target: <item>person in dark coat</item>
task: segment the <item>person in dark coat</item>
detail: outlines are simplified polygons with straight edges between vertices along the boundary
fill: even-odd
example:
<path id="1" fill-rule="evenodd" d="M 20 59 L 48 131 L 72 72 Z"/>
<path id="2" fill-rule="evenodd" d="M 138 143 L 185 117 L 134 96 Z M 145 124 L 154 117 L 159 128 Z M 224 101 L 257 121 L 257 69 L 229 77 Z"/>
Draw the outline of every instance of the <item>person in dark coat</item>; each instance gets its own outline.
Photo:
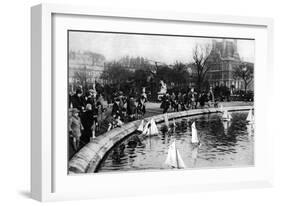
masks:
<path id="1" fill-rule="evenodd" d="M 204 108 L 205 104 L 205 103 L 207 100 L 207 95 L 204 93 L 203 93 L 199 95 L 199 99 L 200 107 L 203 108 Z"/>
<path id="2" fill-rule="evenodd" d="M 96 99 L 96 94 L 93 89 L 90 89 L 88 92 L 87 101 L 86 99 L 86 104 L 91 104 L 92 108 L 93 109 L 96 105 L 97 100 Z"/>
<path id="3" fill-rule="evenodd" d="M 71 100 L 72 106 L 73 108 L 77 108 L 80 112 L 83 112 L 85 108 L 85 102 L 82 95 L 83 95 L 83 94 L 82 90 L 78 89 L 76 92 L 76 94 L 72 96 L 72 102 Z"/>
<path id="4" fill-rule="evenodd" d="M 83 144 L 87 144 L 90 140 L 91 136 L 92 138 L 93 131 L 95 128 L 94 113 L 93 113 L 91 104 L 87 104 L 86 107 L 86 111 L 82 114 L 81 121 L 84 129 L 81 137 L 81 141 Z"/>
<path id="5" fill-rule="evenodd" d="M 163 113 L 167 113 L 168 110 L 170 106 L 170 99 L 168 94 L 164 95 L 162 98 L 162 102 L 160 107 L 163 109 Z"/>
<path id="6" fill-rule="evenodd" d="M 115 119 L 115 117 L 120 116 L 122 117 L 122 109 L 120 107 L 120 99 L 118 98 L 117 97 L 114 101 L 111 114 L 113 118 L 114 117 Z"/>
<path id="7" fill-rule="evenodd" d="M 135 99 L 132 95 L 128 98 L 127 103 L 127 113 L 129 117 L 129 120 L 134 120 L 134 119 L 136 112 L 137 106 L 136 108 L 136 103 Z"/>
<path id="8" fill-rule="evenodd" d="M 147 101 L 146 97 L 142 95 L 139 100 L 138 103 L 138 107 L 137 105 L 138 111 L 138 113 L 142 115 L 140 116 L 144 116 L 146 112 L 146 101 Z"/>

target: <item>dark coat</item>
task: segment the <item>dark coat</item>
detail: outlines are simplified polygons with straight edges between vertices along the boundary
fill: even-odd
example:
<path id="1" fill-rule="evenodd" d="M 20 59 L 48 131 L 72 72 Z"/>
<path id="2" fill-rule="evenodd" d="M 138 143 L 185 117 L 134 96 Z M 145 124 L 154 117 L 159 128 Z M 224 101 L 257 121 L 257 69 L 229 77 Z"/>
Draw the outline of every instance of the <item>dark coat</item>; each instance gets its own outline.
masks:
<path id="1" fill-rule="evenodd" d="M 120 107 L 115 101 L 112 108 L 112 112 L 111 115 L 114 116 L 121 116 L 122 114 L 122 112 Z"/>
<path id="2" fill-rule="evenodd" d="M 78 110 L 82 111 L 82 107 L 86 108 L 85 107 L 85 100 L 82 96 L 80 97 L 76 94 L 72 96 L 72 101 L 71 101 L 73 108 L 77 108 Z"/>
<path id="3" fill-rule="evenodd" d="M 84 112 L 81 118 L 81 121 L 84 128 L 81 138 L 81 140 L 82 140 L 84 144 L 86 144 L 90 141 L 90 137 L 92 137 L 92 132 L 94 128 L 93 126 L 94 122 L 94 115 L 93 111 L 89 110 L 85 111 L 87 112 Z"/>
<path id="4" fill-rule="evenodd" d="M 82 114 L 81 121 L 83 126 L 85 130 L 92 130 L 93 122 L 94 124 L 94 115 L 93 111 L 89 110 L 88 110 Z"/>

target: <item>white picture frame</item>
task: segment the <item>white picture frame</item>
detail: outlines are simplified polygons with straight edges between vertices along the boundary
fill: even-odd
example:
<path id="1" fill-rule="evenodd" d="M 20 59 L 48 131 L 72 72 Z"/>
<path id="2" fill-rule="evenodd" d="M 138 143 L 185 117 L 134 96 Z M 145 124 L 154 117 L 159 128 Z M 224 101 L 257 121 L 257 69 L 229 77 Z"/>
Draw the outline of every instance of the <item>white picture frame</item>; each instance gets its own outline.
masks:
<path id="1" fill-rule="evenodd" d="M 268 18 L 227 16 L 180 13 L 139 11 L 117 10 L 106 8 L 95 8 L 83 6 L 77 6 L 50 4 L 41 4 L 31 8 L 31 73 L 32 77 L 31 92 L 32 96 L 31 105 L 32 110 L 31 119 L 32 124 L 31 135 L 31 197 L 37 200 L 42 201 L 108 197 L 141 194 L 198 191 L 208 191 L 216 189 L 231 189 L 272 186 L 273 174 L 273 132 L 269 131 L 268 115 L 265 110 L 270 104 L 261 98 L 262 94 L 266 89 L 258 84 L 265 81 L 268 89 L 274 87 L 270 80 L 273 76 L 273 20 Z M 179 28 L 189 24 L 206 26 L 211 25 L 228 28 L 228 34 L 232 32 L 235 37 L 240 37 L 256 35 L 260 45 L 256 49 L 257 70 L 255 70 L 255 87 L 256 93 L 255 100 L 257 137 L 257 164 L 251 168 L 238 168 L 153 172 L 143 172 L 112 174 L 100 174 L 69 176 L 66 171 L 67 161 L 61 162 L 63 154 L 60 144 L 55 137 L 63 131 L 58 131 L 58 121 L 57 116 L 59 111 L 54 108 L 59 108 L 58 104 L 66 104 L 65 99 L 57 101 L 58 93 L 65 91 L 65 73 L 57 73 L 56 54 L 64 51 L 66 48 L 56 45 L 56 35 L 61 36 L 61 34 L 55 34 L 60 28 L 63 22 L 67 28 L 67 21 L 60 21 L 56 17 L 63 18 L 66 16 L 70 18 L 78 17 L 72 25 L 79 23 L 86 28 L 88 23 L 86 19 L 95 18 L 105 18 L 108 23 L 107 27 L 111 27 L 110 21 L 119 20 L 129 24 L 135 21 L 145 25 L 148 21 L 164 24 L 178 24 Z M 203 29 L 204 35 L 215 36 L 217 31 L 208 30 L 209 34 Z M 253 34 L 248 34 L 246 28 L 252 28 Z M 188 181 L 191 177 L 196 180 L 199 176 L 203 177 L 195 181 Z M 238 32 L 240 27 L 246 30 Z M 175 182 L 170 181 L 172 175 Z M 261 151 L 261 146 L 263 146 L 263 155 Z M 141 182 L 147 182 L 148 186 Z M 219 36 L 226 36 L 226 33 Z M 126 29 L 125 25 L 121 29 Z M 61 87 L 59 90 L 58 83 Z"/>

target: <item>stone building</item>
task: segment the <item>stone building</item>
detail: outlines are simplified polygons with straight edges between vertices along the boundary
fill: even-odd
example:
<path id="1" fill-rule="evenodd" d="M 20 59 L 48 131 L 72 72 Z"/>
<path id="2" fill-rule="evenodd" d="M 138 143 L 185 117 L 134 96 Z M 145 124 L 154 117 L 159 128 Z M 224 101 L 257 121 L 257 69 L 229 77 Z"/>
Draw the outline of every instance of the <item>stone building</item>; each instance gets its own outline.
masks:
<path id="1" fill-rule="evenodd" d="M 95 53 L 90 52 L 70 51 L 69 52 L 69 84 L 72 87 L 79 84 L 83 86 L 93 85 L 93 84 L 97 82 L 102 84 L 100 77 L 104 69 L 105 59 L 103 55 Z"/>
<path id="2" fill-rule="evenodd" d="M 223 39 L 222 41 L 212 40 L 212 47 L 208 61 L 208 63 L 211 67 L 208 72 L 206 76 L 206 80 L 208 80 L 209 84 L 214 87 L 223 85 L 229 88 L 238 89 L 244 89 L 244 83 L 242 80 L 238 80 L 233 78 L 233 72 L 234 68 L 241 64 L 242 62 L 238 52 L 237 45 L 237 39 L 231 40 Z M 253 84 L 250 84 L 248 89 L 253 91 Z M 248 64 L 252 64 L 254 63 L 244 62 L 242 63 Z"/>

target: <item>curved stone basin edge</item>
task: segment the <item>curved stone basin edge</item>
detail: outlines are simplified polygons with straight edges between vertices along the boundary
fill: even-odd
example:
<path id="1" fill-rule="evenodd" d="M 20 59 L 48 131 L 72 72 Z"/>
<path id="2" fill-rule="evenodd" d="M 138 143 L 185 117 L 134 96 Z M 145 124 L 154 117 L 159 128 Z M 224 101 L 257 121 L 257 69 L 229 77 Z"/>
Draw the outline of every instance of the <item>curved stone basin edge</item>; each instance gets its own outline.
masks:
<path id="1" fill-rule="evenodd" d="M 68 167 L 69 169 L 68 174 L 72 174 L 91 173 L 95 172 L 103 158 L 112 147 L 119 142 L 125 138 L 129 135 L 136 131 L 142 120 L 137 120 L 123 125 L 121 128 L 116 128 L 97 137 L 93 139 L 78 152 L 77 152 L 69 162 Z M 169 120 L 198 115 L 222 112 L 220 108 L 206 108 L 202 109 L 197 109 L 179 112 L 167 113 Z M 252 109 L 254 109 L 253 106 L 234 106 L 232 107 L 225 107 L 223 108 L 229 111 L 246 111 Z M 156 124 L 164 122 L 164 114 L 161 114 L 150 117 L 144 118 L 145 122 L 149 121 L 152 117 L 155 120 Z"/>

